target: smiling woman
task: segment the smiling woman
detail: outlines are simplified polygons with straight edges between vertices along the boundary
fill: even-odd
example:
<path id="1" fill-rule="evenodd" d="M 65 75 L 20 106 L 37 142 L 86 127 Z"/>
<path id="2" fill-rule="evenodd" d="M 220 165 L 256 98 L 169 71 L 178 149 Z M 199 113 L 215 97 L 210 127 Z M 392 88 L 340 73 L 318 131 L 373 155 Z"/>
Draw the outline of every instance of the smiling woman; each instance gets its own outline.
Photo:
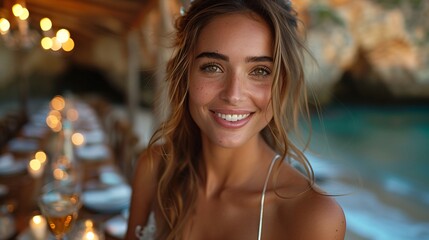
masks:
<path id="1" fill-rule="evenodd" d="M 168 239 L 344 239 L 345 219 L 341 207 L 314 184 L 311 168 L 303 153 L 291 142 L 287 131 L 295 129 L 301 108 L 300 99 L 305 96 L 302 57 L 303 45 L 298 34 L 296 14 L 288 0 L 195 0 L 185 14 L 177 20 L 176 50 L 167 67 L 167 78 L 171 111 L 170 115 L 153 136 L 146 151 L 141 157 L 135 170 L 132 200 L 126 239 Z M 307 171 L 307 176 L 302 175 L 288 163 L 293 159 L 301 163 Z"/>

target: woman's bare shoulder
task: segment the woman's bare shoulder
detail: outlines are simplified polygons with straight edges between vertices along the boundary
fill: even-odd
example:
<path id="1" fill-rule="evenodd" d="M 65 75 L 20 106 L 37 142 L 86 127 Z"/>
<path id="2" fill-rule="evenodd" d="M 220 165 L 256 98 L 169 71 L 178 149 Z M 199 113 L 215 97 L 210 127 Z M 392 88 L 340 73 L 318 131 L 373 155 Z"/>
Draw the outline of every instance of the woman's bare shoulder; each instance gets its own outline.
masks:
<path id="1" fill-rule="evenodd" d="M 345 216 L 343 210 L 334 198 L 322 194 L 313 190 L 312 190 L 303 197 L 301 203 L 297 205 L 297 210 L 302 213 L 298 215 L 298 220 L 306 228 L 312 231 L 303 231 L 306 235 L 305 239 L 344 239 L 346 224 Z"/>
<path id="2" fill-rule="evenodd" d="M 278 213 L 279 221 L 294 226 L 292 227 L 284 226 L 282 229 L 284 236 L 295 236 L 300 239 L 318 239 L 323 240 L 340 239 L 344 239 L 346 227 L 346 219 L 342 207 L 336 202 L 335 198 L 324 193 L 316 186 L 311 186 L 307 178 L 296 170 L 289 166 L 286 171 L 280 174 L 279 179 L 283 179 L 279 193 L 280 199 L 283 194 L 285 198 L 278 201 Z"/>
<path id="3" fill-rule="evenodd" d="M 154 147 L 144 150 L 138 159 L 135 166 L 134 174 L 132 183 L 133 195 L 132 203 L 138 202 L 139 203 L 143 202 L 148 203 L 152 203 L 154 198 L 157 185 L 157 177 L 159 164 L 161 160 L 161 146 L 154 146 Z"/>
<path id="4" fill-rule="evenodd" d="M 146 200 L 152 200 L 156 188 L 158 168 L 161 157 L 161 147 L 156 146 L 149 149 L 145 149 L 139 157 L 137 161 L 135 166 L 133 179 L 132 184 L 133 194 L 133 198 L 136 199 L 144 198 Z"/>
<path id="5" fill-rule="evenodd" d="M 152 176 L 152 178 L 157 171 L 159 165 L 160 159 L 161 161 L 162 147 L 157 145 L 145 150 L 140 154 L 140 155 L 136 163 L 136 168 L 134 172 L 134 178 L 135 180 L 141 178 L 144 174 L 147 178 L 147 175 Z"/>
<path id="6" fill-rule="evenodd" d="M 126 235 L 126 239 L 134 239 L 135 230 L 137 226 L 146 226 L 147 221 L 150 214 L 153 210 L 153 206 L 155 199 L 157 183 L 156 178 L 158 170 L 158 166 L 161 158 L 161 148 L 157 146 L 156 147 L 144 150 L 138 159 L 135 167 L 132 185 L 132 194 L 130 206 L 130 213 L 128 221 L 128 227 Z"/>

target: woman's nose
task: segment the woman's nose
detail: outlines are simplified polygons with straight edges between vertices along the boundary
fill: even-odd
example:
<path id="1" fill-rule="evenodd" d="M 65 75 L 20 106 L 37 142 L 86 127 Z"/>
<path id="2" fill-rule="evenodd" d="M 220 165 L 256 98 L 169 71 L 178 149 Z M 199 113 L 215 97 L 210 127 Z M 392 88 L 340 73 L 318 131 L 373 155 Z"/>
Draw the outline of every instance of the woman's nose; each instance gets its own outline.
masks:
<path id="1" fill-rule="evenodd" d="M 231 75 L 227 77 L 223 90 L 221 94 L 221 98 L 225 101 L 232 104 L 235 104 L 241 101 L 244 97 L 243 92 L 244 82 L 242 81 L 242 77 L 237 74 L 229 74 Z"/>

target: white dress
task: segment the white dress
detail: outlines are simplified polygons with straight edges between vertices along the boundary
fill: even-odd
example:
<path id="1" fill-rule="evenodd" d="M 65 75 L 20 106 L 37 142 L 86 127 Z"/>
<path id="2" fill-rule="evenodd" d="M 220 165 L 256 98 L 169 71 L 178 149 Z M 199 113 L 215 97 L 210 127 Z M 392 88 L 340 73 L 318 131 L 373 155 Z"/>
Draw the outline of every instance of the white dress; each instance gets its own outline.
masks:
<path id="1" fill-rule="evenodd" d="M 155 238 L 156 228 L 154 214 L 152 211 L 149 216 L 148 222 L 146 226 L 143 229 L 141 226 L 137 226 L 135 230 L 136 237 L 140 240 L 154 240 Z"/>
<path id="2" fill-rule="evenodd" d="M 155 238 L 156 228 L 154 214 L 155 213 L 151 212 L 147 225 L 143 228 L 141 226 L 137 226 L 135 230 L 136 237 L 140 240 L 154 240 Z M 267 174 L 262 192 L 261 196 L 260 211 L 259 223 L 258 234 L 258 240 L 262 240 L 262 230 L 263 220 L 264 206 L 266 190 L 268 183 L 274 164 L 280 156 L 276 155 L 272 160 L 270 167 Z"/>

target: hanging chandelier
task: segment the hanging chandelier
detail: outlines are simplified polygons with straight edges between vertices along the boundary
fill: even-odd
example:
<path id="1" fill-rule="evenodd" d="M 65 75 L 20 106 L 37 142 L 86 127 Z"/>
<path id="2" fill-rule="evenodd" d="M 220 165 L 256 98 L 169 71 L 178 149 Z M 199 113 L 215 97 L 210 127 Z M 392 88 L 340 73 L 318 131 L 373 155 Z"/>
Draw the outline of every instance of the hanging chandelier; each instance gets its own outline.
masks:
<path id="1" fill-rule="evenodd" d="M 52 21 L 48 18 L 42 18 L 40 21 L 40 29 L 34 29 L 30 27 L 29 20 L 30 12 L 25 6 L 25 2 L 21 1 L 16 3 L 9 9 L 4 8 L 0 10 L 0 35 L 6 47 L 14 49 L 30 49 L 40 43 L 40 45 L 43 49 L 56 51 L 61 50 L 68 52 L 74 48 L 74 40 L 70 37 L 70 33 L 67 29 L 61 28 L 54 33 L 52 29 Z"/>
<path id="2" fill-rule="evenodd" d="M 28 49 L 34 46 L 37 41 L 39 34 L 35 31 L 29 28 L 28 19 L 30 14 L 28 10 L 22 3 L 17 3 L 13 5 L 11 11 L 9 11 L 6 9 L 2 9 L 0 13 L 0 33 L 4 42 L 7 47 L 11 48 L 15 48 Z M 11 21 L 7 20 L 11 18 Z"/>

